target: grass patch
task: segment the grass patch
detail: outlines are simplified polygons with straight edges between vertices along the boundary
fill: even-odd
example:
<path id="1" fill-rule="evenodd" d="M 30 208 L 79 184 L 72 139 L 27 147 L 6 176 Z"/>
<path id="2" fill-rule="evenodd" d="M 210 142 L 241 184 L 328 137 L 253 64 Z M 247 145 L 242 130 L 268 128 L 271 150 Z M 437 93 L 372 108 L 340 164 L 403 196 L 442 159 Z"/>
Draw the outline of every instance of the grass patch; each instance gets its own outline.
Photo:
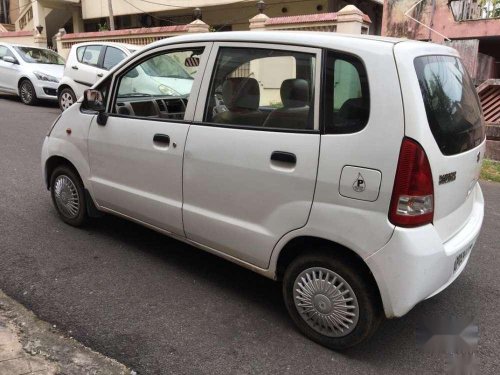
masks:
<path id="1" fill-rule="evenodd" d="M 495 161 L 486 159 L 483 162 L 482 168 L 480 176 L 481 179 L 486 180 L 497 182 L 500 182 L 500 162 Z"/>

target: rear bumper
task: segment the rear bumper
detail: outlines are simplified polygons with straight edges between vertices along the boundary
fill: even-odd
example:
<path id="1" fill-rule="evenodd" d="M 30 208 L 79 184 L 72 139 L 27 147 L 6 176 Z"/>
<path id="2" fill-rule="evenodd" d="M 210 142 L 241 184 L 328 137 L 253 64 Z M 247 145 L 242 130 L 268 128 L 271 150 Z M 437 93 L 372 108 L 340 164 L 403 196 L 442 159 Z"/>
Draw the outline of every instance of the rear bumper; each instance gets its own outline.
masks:
<path id="1" fill-rule="evenodd" d="M 466 266 L 472 249 L 480 232 L 484 214 L 484 200 L 480 186 L 477 184 L 473 191 L 474 199 L 472 211 L 462 229 L 447 241 L 443 243 L 433 225 L 410 229 L 397 227 L 389 242 L 381 249 L 366 259 L 378 285 L 381 295 L 386 316 L 390 318 L 404 315 L 422 300 L 429 298 L 442 291 L 456 279 Z"/>

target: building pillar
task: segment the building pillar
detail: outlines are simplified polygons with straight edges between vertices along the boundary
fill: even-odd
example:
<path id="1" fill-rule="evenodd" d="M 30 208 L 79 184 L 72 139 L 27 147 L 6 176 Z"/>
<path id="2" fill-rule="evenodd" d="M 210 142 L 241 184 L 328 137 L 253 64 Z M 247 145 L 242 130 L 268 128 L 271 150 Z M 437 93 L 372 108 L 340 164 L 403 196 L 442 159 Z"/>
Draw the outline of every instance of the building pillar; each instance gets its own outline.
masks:
<path id="1" fill-rule="evenodd" d="M 79 7 L 72 7 L 72 17 L 73 33 L 77 33 L 84 32 L 84 25 L 81 12 L 81 8 Z"/>
<path id="2" fill-rule="evenodd" d="M 56 50 L 59 54 L 65 58 L 67 58 L 67 57 L 69 53 L 69 49 L 67 50 L 66 51 L 63 47 L 62 38 L 65 34 L 66 36 L 66 30 L 63 28 L 62 27 L 56 35 Z"/>
<path id="3" fill-rule="evenodd" d="M 361 34 L 363 22 L 364 13 L 353 5 L 348 5 L 343 8 L 337 12 L 337 27 L 336 31 L 340 33 L 355 34 Z"/>
<path id="4" fill-rule="evenodd" d="M 259 13 L 259 14 L 255 16 L 249 20 L 249 27 L 250 31 L 265 31 L 266 26 L 265 25 L 266 21 L 270 18 L 268 16 L 263 13 Z"/>
<path id="5" fill-rule="evenodd" d="M 187 25 L 188 33 L 192 33 L 209 32 L 210 27 L 209 26 L 209 25 L 204 22 L 200 19 L 196 19 L 196 20 L 192 22 Z"/>
<path id="6" fill-rule="evenodd" d="M 39 1 L 34 1 L 32 4 L 33 20 L 34 45 L 44 48 L 47 47 L 47 40 L 45 16 L 45 9 Z M 41 32 L 36 28 L 40 26 L 42 27 Z"/>

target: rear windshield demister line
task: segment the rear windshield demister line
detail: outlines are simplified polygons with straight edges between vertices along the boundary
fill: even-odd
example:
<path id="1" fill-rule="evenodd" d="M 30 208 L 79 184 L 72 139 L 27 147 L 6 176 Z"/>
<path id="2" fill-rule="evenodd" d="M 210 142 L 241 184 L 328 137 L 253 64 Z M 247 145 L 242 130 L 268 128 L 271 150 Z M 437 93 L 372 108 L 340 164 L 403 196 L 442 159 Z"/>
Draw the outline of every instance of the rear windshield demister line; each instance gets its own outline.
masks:
<path id="1" fill-rule="evenodd" d="M 485 137 L 485 131 L 480 109 L 480 105 L 475 88 L 471 80 L 459 58 L 451 56 L 424 56 L 415 58 L 414 63 L 425 107 L 428 122 L 432 133 L 443 155 L 455 155 L 473 149 L 482 143 Z"/>

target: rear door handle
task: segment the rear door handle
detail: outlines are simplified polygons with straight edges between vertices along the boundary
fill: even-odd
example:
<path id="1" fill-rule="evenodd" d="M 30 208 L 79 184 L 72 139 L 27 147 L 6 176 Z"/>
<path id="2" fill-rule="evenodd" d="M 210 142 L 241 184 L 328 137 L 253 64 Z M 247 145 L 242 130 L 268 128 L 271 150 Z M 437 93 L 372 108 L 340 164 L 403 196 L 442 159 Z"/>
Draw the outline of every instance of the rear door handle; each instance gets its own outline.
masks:
<path id="1" fill-rule="evenodd" d="M 273 151 L 271 157 L 271 161 L 290 164 L 295 165 L 297 161 L 296 155 L 292 153 L 288 152 L 280 151 Z"/>
<path id="2" fill-rule="evenodd" d="M 103 77 L 103 73 L 99 73 L 98 72 L 97 77 Z"/>
<path id="3" fill-rule="evenodd" d="M 162 134 L 155 134 L 153 138 L 153 142 L 163 147 L 168 146 L 169 146 L 170 142 L 170 138 L 168 135 Z"/>
<path id="4" fill-rule="evenodd" d="M 71 67 L 73 68 L 71 69 L 78 70 L 78 68 L 76 65 Z"/>

